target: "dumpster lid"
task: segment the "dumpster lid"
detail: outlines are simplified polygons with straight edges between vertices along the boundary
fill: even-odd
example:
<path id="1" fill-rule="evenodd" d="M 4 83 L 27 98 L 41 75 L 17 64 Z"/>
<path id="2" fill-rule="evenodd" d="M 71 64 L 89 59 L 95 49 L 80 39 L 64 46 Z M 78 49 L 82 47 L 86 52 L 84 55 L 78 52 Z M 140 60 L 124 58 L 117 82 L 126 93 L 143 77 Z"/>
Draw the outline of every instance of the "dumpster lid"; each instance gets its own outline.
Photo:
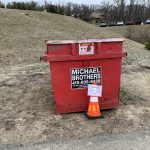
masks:
<path id="1" fill-rule="evenodd" d="M 99 42 L 120 42 L 125 40 L 125 38 L 102 38 L 100 39 L 93 39 L 79 40 L 52 40 L 46 41 L 46 44 L 66 44 L 81 43 L 91 43 L 96 42 L 94 43 Z"/>

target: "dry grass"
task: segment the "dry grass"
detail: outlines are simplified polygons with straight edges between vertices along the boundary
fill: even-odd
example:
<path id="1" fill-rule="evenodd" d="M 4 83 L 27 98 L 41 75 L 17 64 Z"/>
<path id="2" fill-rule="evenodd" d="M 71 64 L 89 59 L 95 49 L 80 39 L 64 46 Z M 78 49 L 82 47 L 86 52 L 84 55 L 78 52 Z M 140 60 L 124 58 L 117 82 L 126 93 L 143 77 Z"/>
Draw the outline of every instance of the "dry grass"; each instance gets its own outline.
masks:
<path id="1" fill-rule="evenodd" d="M 108 31 L 113 32 L 119 33 L 121 35 L 126 38 L 129 38 L 130 39 L 138 42 L 144 44 L 150 39 L 150 25 L 132 25 L 130 26 L 123 26 L 117 27 L 119 26 L 111 27 L 107 28 Z"/>
<path id="2" fill-rule="evenodd" d="M 131 66 L 125 66 L 127 67 L 123 67 L 123 71 L 125 72 L 127 72 L 122 74 L 122 81 L 121 86 L 122 84 L 122 90 L 126 92 L 131 97 L 132 95 L 132 99 L 139 100 L 144 100 L 149 101 L 150 99 L 150 74 L 149 76 L 150 72 L 150 68 L 148 68 L 145 66 L 133 66 L 135 67 Z"/>
<path id="3" fill-rule="evenodd" d="M 108 35 L 104 33 L 106 32 L 101 33 L 100 30 L 92 25 L 88 25 L 84 22 L 73 18 L 44 12 L 24 11 L 12 10 L 8 10 L 0 9 L 0 20 L 1 18 L 0 25 L 0 37 L 1 43 L 0 47 L 1 51 L 1 65 L 14 65 L 20 63 L 32 63 L 36 62 L 43 53 L 46 48 L 45 47 L 44 41 L 46 40 L 55 39 L 78 39 L 102 37 L 107 37 Z"/>
<path id="4" fill-rule="evenodd" d="M 80 39 L 89 38 L 112 37 L 118 37 L 121 35 L 106 28 L 99 28 L 76 19 L 69 17 L 46 13 L 46 12 L 23 11 L 17 10 L 8 10 L 0 9 L 0 91 L 0 143 L 22 143 L 35 142 L 50 138 L 67 137 L 72 138 L 89 136 L 94 134 L 103 133 L 114 133 L 130 131 L 142 129 L 150 129 L 150 124 L 149 120 L 150 116 L 150 97 L 149 93 L 150 89 L 150 69 L 148 69 L 150 64 L 150 53 L 144 49 L 144 45 L 138 43 L 130 40 L 125 40 L 124 48 L 128 53 L 128 57 L 123 62 L 123 70 L 121 90 L 121 101 L 120 108 L 117 110 L 104 111 L 105 119 L 92 121 L 87 119 L 82 113 L 78 113 L 62 115 L 57 115 L 53 113 L 53 100 L 51 84 L 49 78 L 49 66 L 47 63 L 39 62 L 39 57 L 43 55 L 46 48 L 44 42 L 47 39 Z"/>

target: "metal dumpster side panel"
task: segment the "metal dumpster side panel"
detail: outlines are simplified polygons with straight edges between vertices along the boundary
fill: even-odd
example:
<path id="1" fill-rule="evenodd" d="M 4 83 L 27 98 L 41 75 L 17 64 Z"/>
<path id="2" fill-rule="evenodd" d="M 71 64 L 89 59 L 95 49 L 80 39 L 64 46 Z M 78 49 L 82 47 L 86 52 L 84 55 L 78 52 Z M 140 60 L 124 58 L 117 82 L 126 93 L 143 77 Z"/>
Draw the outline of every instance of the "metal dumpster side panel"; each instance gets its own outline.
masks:
<path id="1" fill-rule="evenodd" d="M 50 68 L 51 70 L 51 76 L 53 88 L 54 101 L 55 105 L 55 112 L 60 113 L 75 112 L 82 111 L 86 111 L 88 106 L 89 98 L 87 95 L 87 88 L 81 89 L 71 89 L 71 81 L 70 68 L 75 68 L 94 67 L 98 67 L 98 66 L 102 67 L 102 97 L 99 98 L 101 109 L 104 109 L 117 108 L 119 104 L 118 96 L 120 84 L 121 64 L 121 58 L 112 58 L 114 59 L 109 59 L 89 60 L 90 61 L 82 60 L 77 61 L 61 62 L 51 62 Z"/>

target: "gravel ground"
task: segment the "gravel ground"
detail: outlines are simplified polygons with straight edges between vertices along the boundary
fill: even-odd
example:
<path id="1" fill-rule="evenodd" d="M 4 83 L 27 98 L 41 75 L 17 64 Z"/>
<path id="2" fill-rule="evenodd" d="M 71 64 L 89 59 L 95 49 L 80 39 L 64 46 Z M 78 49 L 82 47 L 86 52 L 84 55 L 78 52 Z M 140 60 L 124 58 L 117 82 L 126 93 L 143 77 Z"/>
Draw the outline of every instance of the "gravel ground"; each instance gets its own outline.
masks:
<path id="1" fill-rule="evenodd" d="M 101 135 L 97 134 L 97 135 L 91 137 L 85 138 L 79 140 L 75 139 L 70 139 L 68 140 L 64 139 L 52 141 L 53 140 L 48 140 L 44 142 L 36 144 L 26 145 L 8 145 L 6 146 L 0 145 L 0 148 L 7 150 L 11 149 L 12 150 L 35 150 L 33 149 L 40 150 L 71 150 L 84 150 L 82 149 L 91 150 L 97 150 L 101 149 L 106 150 L 129 150 L 149 150 L 150 148 L 150 132 L 148 131 L 141 131 L 143 132 L 138 132 L 119 134 L 111 134 Z"/>

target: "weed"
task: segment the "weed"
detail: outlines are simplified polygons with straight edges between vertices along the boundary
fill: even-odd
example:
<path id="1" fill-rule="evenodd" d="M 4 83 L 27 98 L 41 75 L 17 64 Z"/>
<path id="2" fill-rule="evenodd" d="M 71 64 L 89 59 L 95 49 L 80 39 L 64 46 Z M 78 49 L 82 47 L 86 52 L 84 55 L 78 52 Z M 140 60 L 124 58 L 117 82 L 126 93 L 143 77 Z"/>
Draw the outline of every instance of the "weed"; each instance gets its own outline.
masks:
<path id="1" fill-rule="evenodd" d="M 148 50 L 150 50 L 150 40 L 145 44 L 145 48 Z"/>

